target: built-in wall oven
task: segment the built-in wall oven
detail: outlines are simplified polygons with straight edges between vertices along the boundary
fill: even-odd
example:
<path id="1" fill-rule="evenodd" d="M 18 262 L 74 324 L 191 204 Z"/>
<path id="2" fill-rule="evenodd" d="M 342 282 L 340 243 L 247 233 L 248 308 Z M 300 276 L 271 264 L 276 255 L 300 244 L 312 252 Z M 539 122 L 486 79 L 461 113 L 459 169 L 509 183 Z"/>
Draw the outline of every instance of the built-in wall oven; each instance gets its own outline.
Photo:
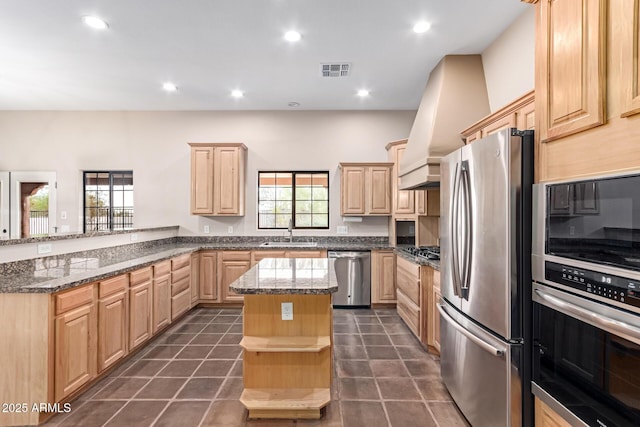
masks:
<path id="1" fill-rule="evenodd" d="M 534 185 L 534 219 L 532 255 L 534 342 L 532 392 L 574 425 L 599 426 L 640 426 L 640 172 L 588 179 Z"/>

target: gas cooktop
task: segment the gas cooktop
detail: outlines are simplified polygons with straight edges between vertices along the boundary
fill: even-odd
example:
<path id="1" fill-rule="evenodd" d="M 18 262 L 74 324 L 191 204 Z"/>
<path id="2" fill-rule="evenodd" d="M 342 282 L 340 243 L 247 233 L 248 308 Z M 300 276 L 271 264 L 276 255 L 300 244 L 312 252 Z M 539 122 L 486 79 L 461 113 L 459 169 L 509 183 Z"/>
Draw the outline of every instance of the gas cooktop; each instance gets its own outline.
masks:
<path id="1" fill-rule="evenodd" d="M 437 246 L 424 246 L 418 247 L 412 246 L 402 247 L 402 250 L 413 256 L 420 258 L 431 260 L 440 260 L 440 248 Z"/>

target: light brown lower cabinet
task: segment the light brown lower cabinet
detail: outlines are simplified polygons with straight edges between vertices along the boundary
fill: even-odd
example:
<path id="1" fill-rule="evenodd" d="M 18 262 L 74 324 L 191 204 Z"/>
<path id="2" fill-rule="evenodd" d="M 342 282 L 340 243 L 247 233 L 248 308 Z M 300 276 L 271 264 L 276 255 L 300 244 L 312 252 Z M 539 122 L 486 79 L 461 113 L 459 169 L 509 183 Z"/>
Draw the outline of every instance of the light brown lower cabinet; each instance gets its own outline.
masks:
<path id="1" fill-rule="evenodd" d="M 377 251 L 372 251 L 371 266 L 371 301 L 373 304 L 380 303 L 396 303 L 396 256 L 393 251 L 379 250 Z"/>
<path id="2" fill-rule="evenodd" d="M 565 420 L 537 397 L 535 397 L 535 427 L 571 427 L 571 424 Z"/>
<path id="3" fill-rule="evenodd" d="M 191 255 L 191 262 L 190 283 L 191 297 L 190 306 L 192 307 L 196 305 L 199 298 L 199 288 L 200 266 L 200 256 L 197 252 L 192 254 Z"/>
<path id="4" fill-rule="evenodd" d="M 440 352 L 440 315 L 436 305 L 439 301 L 441 297 L 440 280 L 440 271 L 434 271 L 431 286 L 431 298 L 429 306 L 429 332 L 427 344 L 439 352 Z"/>
<path id="5" fill-rule="evenodd" d="M 199 300 L 206 302 L 214 302 L 218 301 L 218 279 L 217 275 L 218 265 L 218 253 L 215 251 L 202 251 L 199 255 Z"/>
<path id="6" fill-rule="evenodd" d="M 171 288 L 171 319 L 172 321 L 176 319 L 191 308 L 191 287 L 190 274 L 191 270 L 190 261 L 190 254 L 186 258 L 186 262 L 180 264 L 176 267 L 174 262 L 172 259 Z"/>
<path id="7" fill-rule="evenodd" d="M 241 276 L 251 268 L 251 251 L 223 251 L 219 253 L 218 265 L 219 269 L 219 284 L 222 294 L 222 302 L 243 302 L 243 296 L 235 293 L 229 289 L 229 285 Z"/>
<path id="8" fill-rule="evenodd" d="M 100 282 L 99 287 L 98 316 L 98 372 L 101 372 L 123 358 L 128 352 L 128 319 L 129 315 L 128 308 L 128 275 L 117 276 L 117 277 Z"/>
<path id="9" fill-rule="evenodd" d="M 54 384 L 56 401 L 60 401 L 93 379 L 97 374 L 97 311 L 95 303 L 92 299 L 90 302 L 63 313 L 55 318 L 55 379 Z"/>
<path id="10" fill-rule="evenodd" d="M 151 320 L 152 304 L 152 297 L 151 280 L 138 285 L 131 287 L 129 291 L 130 310 L 129 325 L 129 346 L 131 351 L 149 339 L 152 335 L 152 324 Z"/>
<path id="11" fill-rule="evenodd" d="M 165 275 L 157 277 L 154 276 L 152 297 L 153 301 L 152 316 L 152 333 L 154 334 L 171 323 L 171 283 L 169 274 L 165 274 Z"/>

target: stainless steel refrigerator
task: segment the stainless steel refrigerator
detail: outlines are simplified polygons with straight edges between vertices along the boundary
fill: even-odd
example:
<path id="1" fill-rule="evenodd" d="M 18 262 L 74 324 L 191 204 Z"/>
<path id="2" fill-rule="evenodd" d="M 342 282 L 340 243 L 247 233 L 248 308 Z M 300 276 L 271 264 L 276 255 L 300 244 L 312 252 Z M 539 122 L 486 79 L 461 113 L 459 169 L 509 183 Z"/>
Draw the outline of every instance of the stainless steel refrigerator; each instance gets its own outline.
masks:
<path id="1" fill-rule="evenodd" d="M 473 427 L 530 426 L 533 421 L 530 387 L 531 353 L 531 283 L 530 260 L 531 234 L 531 193 L 533 177 L 533 131 L 505 129 L 468 145 L 443 158 L 441 164 L 441 284 L 442 298 L 438 305 L 440 316 L 441 372 L 444 383 L 458 406 Z"/>

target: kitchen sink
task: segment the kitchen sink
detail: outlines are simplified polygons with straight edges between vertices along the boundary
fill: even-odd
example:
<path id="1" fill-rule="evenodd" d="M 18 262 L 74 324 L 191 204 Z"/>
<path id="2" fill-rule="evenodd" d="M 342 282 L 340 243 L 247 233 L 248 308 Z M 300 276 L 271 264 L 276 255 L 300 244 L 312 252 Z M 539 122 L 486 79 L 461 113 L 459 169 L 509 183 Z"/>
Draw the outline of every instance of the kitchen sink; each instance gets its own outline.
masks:
<path id="1" fill-rule="evenodd" d="M 317 242 L 276 242 L 268 241 L 258 245 L 261 247 L 280 247 L 284 248 L 289 247 L 315 247 L 317 246 Z"/>

